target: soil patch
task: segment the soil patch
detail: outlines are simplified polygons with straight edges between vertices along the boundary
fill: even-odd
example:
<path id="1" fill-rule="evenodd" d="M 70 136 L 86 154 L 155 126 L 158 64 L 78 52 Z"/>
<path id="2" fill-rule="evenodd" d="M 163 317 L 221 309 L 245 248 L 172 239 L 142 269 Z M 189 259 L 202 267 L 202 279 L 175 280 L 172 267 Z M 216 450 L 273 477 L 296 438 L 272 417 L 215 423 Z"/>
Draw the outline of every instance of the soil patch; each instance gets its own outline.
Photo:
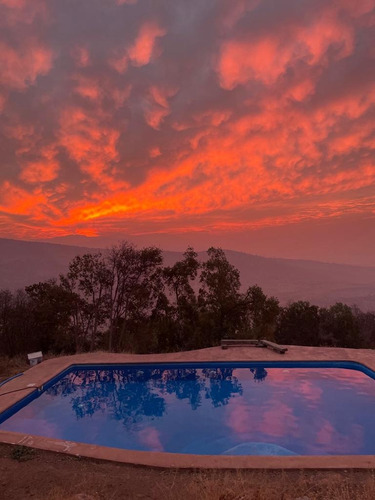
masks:
<path id="1" fill-rule="evenodd" d="M 61 454 L 36 450 L 31 451 L 10 445 L 0 444 L 0 497 L 9 500 L 31 499 L 50 500 L 102 500 L 133 499 L 174 500 L 180 498 L 187 500 L 303 500 L 351 500 L 355 499 L 370 500 L 375 499 L 375 471 L 207 471 L 184 471 L 155 469 L 74 457 Z"/>

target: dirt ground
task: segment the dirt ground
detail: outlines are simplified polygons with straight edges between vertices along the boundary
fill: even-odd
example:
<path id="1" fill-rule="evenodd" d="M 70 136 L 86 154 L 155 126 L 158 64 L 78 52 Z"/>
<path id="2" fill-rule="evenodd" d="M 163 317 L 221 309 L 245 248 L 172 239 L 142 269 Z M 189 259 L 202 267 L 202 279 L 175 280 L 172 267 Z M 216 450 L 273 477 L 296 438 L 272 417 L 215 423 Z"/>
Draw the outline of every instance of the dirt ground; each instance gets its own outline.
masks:
<path id="1" fill-rule="evenodd" d="M 178 499 L 189 500 L 298 500 L 354 500 L 373 500 L 375 496 L 375 471 L 307 472 L 295 471 L 185 471 L 154 469 L 74 457 L 50 452 L 36 451 L 9 445 L 0 444 L 0 498 L 10 500 L 36 499 L 45 500 L 104 500 L 137 499 L 170 500 Z"/>

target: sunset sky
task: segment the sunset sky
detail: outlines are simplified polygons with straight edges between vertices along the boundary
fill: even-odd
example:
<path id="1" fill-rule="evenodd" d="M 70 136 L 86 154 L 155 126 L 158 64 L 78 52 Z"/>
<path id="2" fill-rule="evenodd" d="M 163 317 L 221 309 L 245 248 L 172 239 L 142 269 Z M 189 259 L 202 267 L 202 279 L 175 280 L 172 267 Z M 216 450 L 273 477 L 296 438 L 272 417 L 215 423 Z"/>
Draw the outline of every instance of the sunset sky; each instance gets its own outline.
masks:
<path id="1" fill-rule="evenodd" d="M 200 250 L 212 245 L 258 254 L 375 265 L 375 0 L 0 0 L 0 237 L 33 240 L 45 240 L 101 246 L 126 238 L 141 244 L 155 244 L 178 251 L 190 244 Z"/>

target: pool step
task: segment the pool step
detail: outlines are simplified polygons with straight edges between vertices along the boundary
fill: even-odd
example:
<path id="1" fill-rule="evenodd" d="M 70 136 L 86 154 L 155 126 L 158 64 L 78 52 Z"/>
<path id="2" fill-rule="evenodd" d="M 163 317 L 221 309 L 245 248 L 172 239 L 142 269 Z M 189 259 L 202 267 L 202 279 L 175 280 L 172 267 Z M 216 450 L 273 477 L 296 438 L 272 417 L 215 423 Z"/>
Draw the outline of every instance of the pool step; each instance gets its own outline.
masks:
<path id="1" fill-rule="evenodd" d="M 248 346 L 255 347 L 267 347 L 283 355 L 289 349 L 267 340 L 249 339 L 221 339 L 221 345 L 222 349 L 226 349 L 230 347 L 244 347 Z"/>

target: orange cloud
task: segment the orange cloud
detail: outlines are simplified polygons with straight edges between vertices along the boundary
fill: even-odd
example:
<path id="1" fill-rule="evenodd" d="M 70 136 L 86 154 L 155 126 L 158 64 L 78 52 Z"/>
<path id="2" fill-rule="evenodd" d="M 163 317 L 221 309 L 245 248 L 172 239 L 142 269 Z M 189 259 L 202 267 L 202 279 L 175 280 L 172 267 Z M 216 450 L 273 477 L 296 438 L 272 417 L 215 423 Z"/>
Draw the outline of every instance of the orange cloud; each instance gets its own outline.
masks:
<path id="1" fill-rule="evenodd" d="M 104 116 L 98 116 L 98 112 L 91 114 L 79 108 L 69 108 L 64 110 L 60 118 L 60 125 L 59 142 L 65 149 L 71 158 L 79 163 L 81 171 L 86 173 L 103 186 L 107 184 L 111 186 L 112 180 L 110 174 L 107 172 L 110 168 L 110 162 L 116 160 L 118 156 L 116 145 L 119 136 L 119 132 L 115 129 L 109 126 L 105 126 L 101 121 Z"/>
<path id="2" fill-rule="evenodd" d="M 141 27 L 134 43 L 128 48 L 116 49 L 109 59 L 109 65 L 119 73 L 123 74 L 127 71 L 129 60 L 133 65 L 138 67 L 146 65 L 150 62 L 154 52 L 156 38 L 164 36 L 166 32 L 155 23 L 153 22 L 145 22 Z"/>
<path id="3" fill-rule="evenodd" d="M 48 149 L 44 151 L 40 160 L 28 162 L 23 168 L 20 177 L 23 181 L 33 184 L 39 183 L 43 183 L 48 182 L 53 180 L 57 177 L 60 166 L 58 162 L 55 157 L 55 151 L 52 149 Z"/>
<path id="4" fill-rule="evenodd" d="M 239 84 L 244 84 L 251 80 L 259 80 L 267 85 L 273 85 L 279 77 L 285 73 L 289 66 L 299 60 L 305 61 L 309 64 L 328 64 L 325 60 L 327 51 L 331 46 L 336 48 L 335 58 L 338 59 L 349 56 L 353 50 L 354 36 L 353 29 L 339 20 L 338 12 L 328 10 L 314 22 L 307 26 L 291 26 L 288 33 L 282 32 L 268 35 L 258 38 L 246 40 L 231 39 L 223 43 L 218 66 L 218 71 L 221 84 L 223 88 L 230 90 Z"/>
<path id="5" fill-rule="evenodd" d="M 155 158 L 161 155 L 160 149 L 157 147 L 150 149 L 150 156 L 151 158 Z"/>
<path id="6" fill-rule="evenodd" d="M 252 43 L 237 41 L 230 41 L 224 44 L 222 48 L 218 70 L 223 88 L 230 90 L 239 84 L 243 84 L 252 79 L 258 79 L 268 84 L 272 83 L 285 71 L 286 66 L 290 59 L 290 53 L 279 50 L 279 45 L 276 39 L 269 38 Z"/>
<path id="7" fill-rule="evenodd" d="M 23 89 L 30 85 L 34 84 L 38 76 L 47 74 L 50 70 L 52 66 L 52 51 L 43 45 L 35 39 L 30 39 L 27 46 L 18 51 L 11 47 L 0 41 L 0 65 L 1 69 L 0 76 L 0 81 L 2 85 L 17 89 Z"/>
<path id="8" fill-rule="evenodd" d="M 148 124 L 151 128 L 159 129 L 160 126 L 163 120 L 169 113 L 169 111 L 165 109 L 161 108 L 152 108 L 150 109 L 146 109 L 145 114 L 145 119 Z"/>
<path id="9" fill-rule="evenodd" d="M 155 102 L 159 105 L 165 108 L 169 108 L 168 99 L 173 96 L 177 93 L 178 89 L 172 87 L 164 86 L 165 87 L 160 86 L 152 85 L 149 90 L 150 94 Z"/>
<path id="10" fill-rule="evenodd" d="M 119 53 L 119 51 L 115 51 L 117 52 L 109 59 L 109 65 L 119 73 L 121 74 L 125 73 L 128 67 L 128 63 L 129 59 L 128 54 L 126 50 L 124 50 Z"/>
<path id="11" fill-rule="evenodd" d="M 77 76 L 73 79 L 76 81 L 75 92 L 81 96 L 88 99 L 96 101 L 100 98 L 101 92 L 101 88 L 96 82 L 91 79 L 80 76 Z"/>
<path id="12" fill-rule="evenodd" d="M 130 48 L 128 52 L 131 62 L 136 66 L 142 66 L 147 65 L 150 61 L 153 54 L 156 39 L 165 35 L 166 31 L 157 24 L 153 22 L 145 22 L 141 27 L 134 43 Z"/>
<path id="13" fill-rule="evenodd" d="M 0 0 L 0 66 L 0 93 L 2 152 L 1 186 L 8 185 L 23 214 L 22 224 L 17 217 L 17 206 L 7 198 L 4 208 L 3 234 L 66 234 L 80 232 L 88 234 L 114 233 L 125 228 L 127 234 L 177 233 L 207 231 L 238 232 L 315 220 L 341 219 L 353 214 L 364 217 L 374 214 L 374 125 L 375 94 L 374 53 L 370 33 L 374 18 L 371 1 L 307 2 L 299 9 L 289 0 L 272 11 L 260 0 L 233 0 L 229 6 L 219 1 L 215 7 L 192 5 L 176 0 L 170 13 L 155 3 L 146 11 L 142 2 L 113 1 L 111 7 L 80 2 L 74 16 L 62 16 L 54 3 Z M 21 201 L 28 200 L 28 212 Z"/>
<path id="14" fill-rule="evenodd" d="M 23 215 L 28 215 L 32 214 L 36 217 L 42 219 L 44 218 L 42 212 L 42 205 L 47 202 L 47 198 L 45 194 L 43 194 L 41 190 L 37 188 L 32 191 L 24 190 L 15 186 L 8 182 L 4 182 L 0 187 L 1 202 L 0 207 L 0 211 L 10 214 Z"/>

